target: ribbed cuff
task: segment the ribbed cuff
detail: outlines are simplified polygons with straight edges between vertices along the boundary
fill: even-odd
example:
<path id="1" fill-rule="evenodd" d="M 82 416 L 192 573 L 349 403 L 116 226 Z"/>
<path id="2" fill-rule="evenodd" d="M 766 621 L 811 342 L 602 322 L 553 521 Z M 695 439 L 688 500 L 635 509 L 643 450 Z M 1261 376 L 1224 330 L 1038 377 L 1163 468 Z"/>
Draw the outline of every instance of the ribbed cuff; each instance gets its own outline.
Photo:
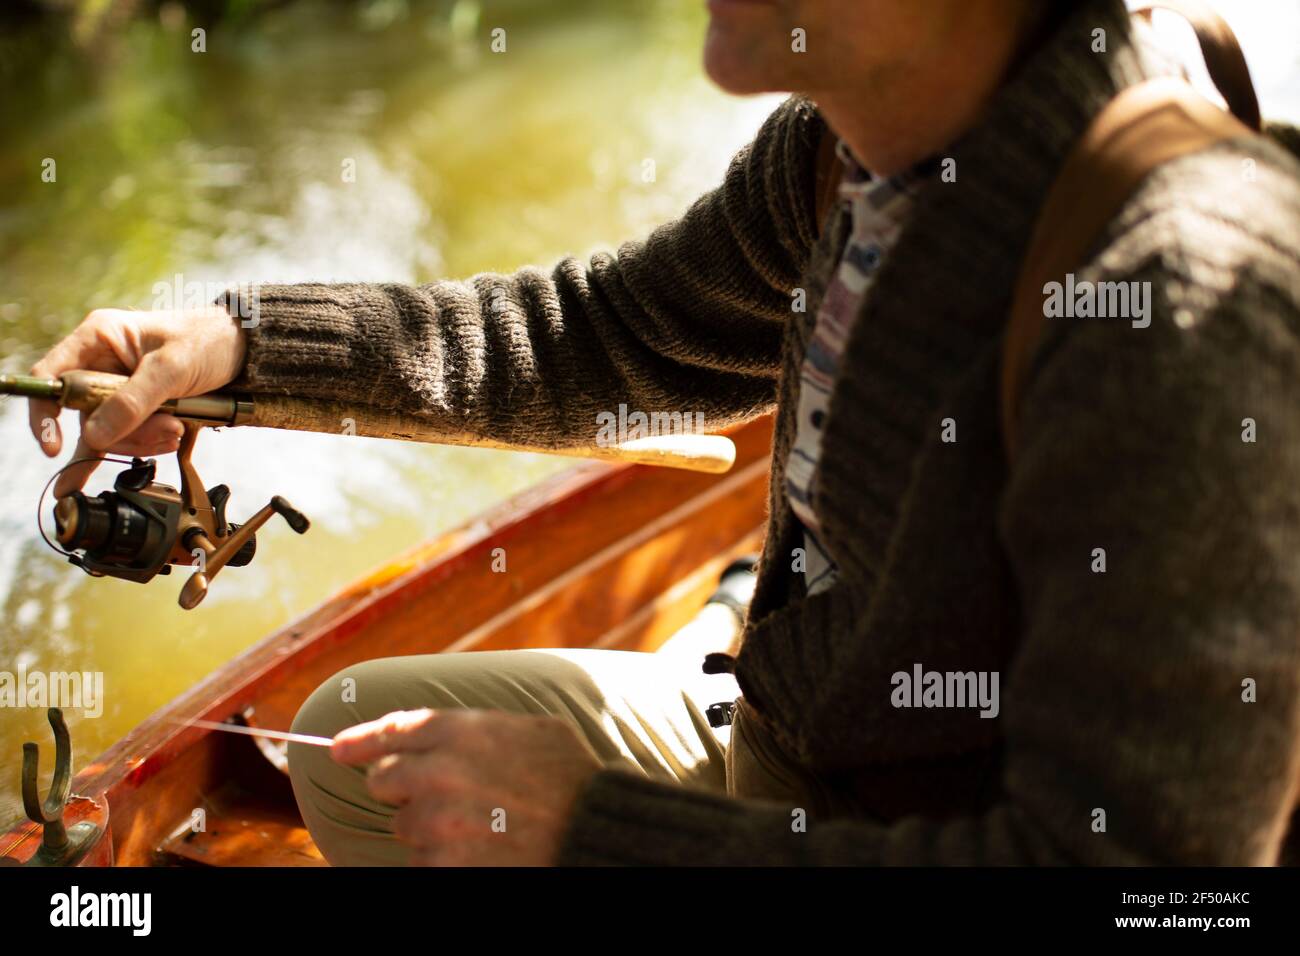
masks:
<path id="1" fill-rule="evenodd" d="M 375 342 L 366 343 L 367 336 L 383 338 L 387 330 L 382 323 L 365 321 L 365 303 L 352 293 L 354 286 L 306 283 L 286 285 L 263 285 L 229 290 L 216 299 L 245 329 L 247 350 L 244 369 L 232 385 L 261 393 L 310 394 L 343 392 L 342 384 L 367 371 L 367 360 L 376 357 Z"/>

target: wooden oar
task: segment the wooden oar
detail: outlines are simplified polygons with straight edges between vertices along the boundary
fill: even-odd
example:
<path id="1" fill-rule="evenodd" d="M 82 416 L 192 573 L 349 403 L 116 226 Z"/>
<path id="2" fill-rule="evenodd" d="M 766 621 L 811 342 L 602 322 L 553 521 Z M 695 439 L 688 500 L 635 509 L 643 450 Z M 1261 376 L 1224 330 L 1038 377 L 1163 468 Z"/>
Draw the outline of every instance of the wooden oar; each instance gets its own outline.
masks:
<path id="1" fill-rule="evenodd" d="M 219 392 L 168 401 L 160 409 L 180 418 L 212 426 L 241 426 L 264 427 L 462 446 L 480 447 L 633 463 L 713 473 L 727 472 L 735 461 L 735 445 L 725 436 L 692 434 L 645 437 L 617 444 L 591 444 L 563 447 L 545 447 L 522 443 L 500 442 L 467 433 L 447 431 L 411 415 L 379 409 L 277 395 L 238 395 Z M 52 400 L 67 408 L 88 412 L 94 410 L 127 380 L 126 376 L 106 372 L 72 371 L 55 380 L 20 376 L 0 376 L 0 393 Z"/>

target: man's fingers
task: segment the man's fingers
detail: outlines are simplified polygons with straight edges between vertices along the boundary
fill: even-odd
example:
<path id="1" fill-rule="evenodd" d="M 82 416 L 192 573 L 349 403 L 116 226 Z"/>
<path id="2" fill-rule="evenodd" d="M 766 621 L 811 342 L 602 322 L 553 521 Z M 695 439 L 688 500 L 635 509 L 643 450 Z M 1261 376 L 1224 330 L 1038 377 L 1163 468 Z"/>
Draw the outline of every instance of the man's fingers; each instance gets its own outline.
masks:
<path id="1" fill-rule="evenodd" d="M 480 810 L 475 802 L 442 797 L 430 799 L 426 793 L 404 805 L 392 816 L 392 828 L 395 835 L 404 843 L 417 851 L 440 848 L 467 838 L 491 835 L 493 818 L 491 813 Z"/>
<path id="2" fill-rule="evenodd" d="M 73 466 L 62 472 L 56 481 L 53 489 L 53 493 L 56 499 L 81 489 L 98 466 L 99 462 L 93 460 Z M 82 437 L 77 443 L 75 450 L 70 460 L 74 461 L 81 458 L 98 457 L 100 453 L 89 447 Z"/>
<path id="3" fill-rule="evenodd" d="M 81 324 L 57 344 L 31 368 L 30 375 L 45 378 L 59 378 L 64 372 L 82 369 L 123 373 L 128 371 L 117 351 L 110 347 L 101 332 L 107 327 L 101 313 L 92 313 Z"/>
<path id="4" fill-rule="evenodd" d="M 48 457 L 56 457 L 62 449 L 62 438 L 61 429 L 58 423 L 59 407 L 55 402 L 41 399 L 30 399 L 29 404 L 29 422 L 32 433 Z"/>
<path id="5" fill-rule="evenodd" d="M 167 413 L 155 413 L 148 418 L 141 427 L 114 444 L 108 449 L 112 454 L 145 458 L 166 454 L 176 451 L 185 428 L 180 420 Z"/>
<path id="6" fill-rule="evenodd" d="M 32 376 L 52 379 L 61 377 L 65 372 L 82 369 L 120 373 L 128 371 L 119 353 L 111 347 L 102 332 L 105 327 L 104 320 L 92 312 L 81 324 L 58 343 L 29 370 Z M 57 423 L 59 411 L 58 405 L 50 400 L 29 400 L 29 419 L 32 431 L 47 456 L 54 457 L 61 452 L 63 445 L 61 431 Z"/>
<path id="7" fill-rule="evenodd" d="M 83 428 L 83 438 L 93 448 L 108 449 L 139 428 L 160 405 L 181 390 L 174 364 L 161 353 L 155 352 L 147 355 L 125 383 L 95 410 Z"/>
<path id="8" fill-rule="evenodd" d="M 142 442 L 138 441 L 125 441 L 117 444 L 110 450 L 112 454 L 144 459 L 160 457 L 178 451 L 179 438 L 169 438 L 159 441 Z"/>
<path id="9" fill-rule="evenodd" d="M 426 800 L 436 796 L 444 796 L 465 788 L 464 772 L 455 760 L 435 751 L 424 751 L 416 753 L 388 754 L 372 765 L 367 777 L 367 786 L 372 796 L 381 801 L 400 806 L 417 797 Z"/>
<path id="10" fill-rule="evenodd" d="M 397 711 L 373 721 L 348 728 L 335 736 L 331 751 L 333 758 L 342 764 L 359 765 L 370 763 L 387 754 L 428 750 L 438 743 L 444 732 L 444 724 L 449 715 L 445 712 L 423 709 L 412 711 Z"/>
<path id="11" fill-rule="evenodd" d="M 173 453 L 177 450 L 185 428 L 180 420 L 167 413 L 154 413 L 137 429 L 112 445 L 107 451 L 111 454 L 147 458 Z M 62 450 L 62 431 L 58 421 L 59 408 L 53 402 L 32 400 L 29 415 L 31 429 L 47 456 L 54 457 Z M 56 484 L 56 493 L 61 489 L 74 490 L 81 487 L 96 467 L 92 462 L 71 471 L 66 475 L 77 475 L 75 479 L 64 476 Z M 82 440 L 78 443 L 72 459 L 103 454 Z M 87 416 L 83 414 L 81 423 L 84 427 Z"/>

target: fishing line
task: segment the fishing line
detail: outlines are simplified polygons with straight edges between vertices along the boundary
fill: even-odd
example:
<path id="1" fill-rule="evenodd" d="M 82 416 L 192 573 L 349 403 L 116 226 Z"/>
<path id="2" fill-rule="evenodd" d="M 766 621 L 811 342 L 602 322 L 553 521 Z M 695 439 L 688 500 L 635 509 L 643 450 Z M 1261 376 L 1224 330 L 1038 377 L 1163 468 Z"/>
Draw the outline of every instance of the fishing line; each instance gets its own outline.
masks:
<path id="1" fill-rule="evenodd" d="M 197 719 L 166 718 L 172 723 L 187 727 L 195 727 L 210 730 L 323 747 L 330 747 L 333 743 L 332 738 L 252 727 L 245 725 L 226 723 Z"/>

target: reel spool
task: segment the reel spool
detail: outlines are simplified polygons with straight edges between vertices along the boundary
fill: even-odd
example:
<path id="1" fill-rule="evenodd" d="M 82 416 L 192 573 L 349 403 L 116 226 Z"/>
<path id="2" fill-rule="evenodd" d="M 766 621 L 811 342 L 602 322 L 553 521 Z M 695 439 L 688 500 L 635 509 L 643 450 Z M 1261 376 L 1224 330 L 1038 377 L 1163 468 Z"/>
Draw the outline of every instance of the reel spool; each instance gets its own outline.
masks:
<path id="1" fill-rule="evenodd" d="M 159 574 L 169 574 L 173 565 L 194 568 L 179 597 L 180 607 L 191 610 L 204 599 L 215 576 L 226 566 L 247 566 L 256 555 L 256 531 L 275 514 L 280 514 L 295 532 L 302 534 L 311 526 L 309 520 L 278 495 L 242 525 L 228 522 L 225 514 L 231 491 L 225 484 L 205 490 L 190 459 L 201 423 L 186 421 L 177 457 L 181 475 L 181 489 L 155 481 L 156 461 L 136 458 L 116 477 L 113 489 L 92 497 L 77 491 L 58 499 L 53 510 L 57 547 L 45 534 L 38 509 L 38 524 L 47 543 L 91 575 L 114 577 L 143 584 Z"/>

